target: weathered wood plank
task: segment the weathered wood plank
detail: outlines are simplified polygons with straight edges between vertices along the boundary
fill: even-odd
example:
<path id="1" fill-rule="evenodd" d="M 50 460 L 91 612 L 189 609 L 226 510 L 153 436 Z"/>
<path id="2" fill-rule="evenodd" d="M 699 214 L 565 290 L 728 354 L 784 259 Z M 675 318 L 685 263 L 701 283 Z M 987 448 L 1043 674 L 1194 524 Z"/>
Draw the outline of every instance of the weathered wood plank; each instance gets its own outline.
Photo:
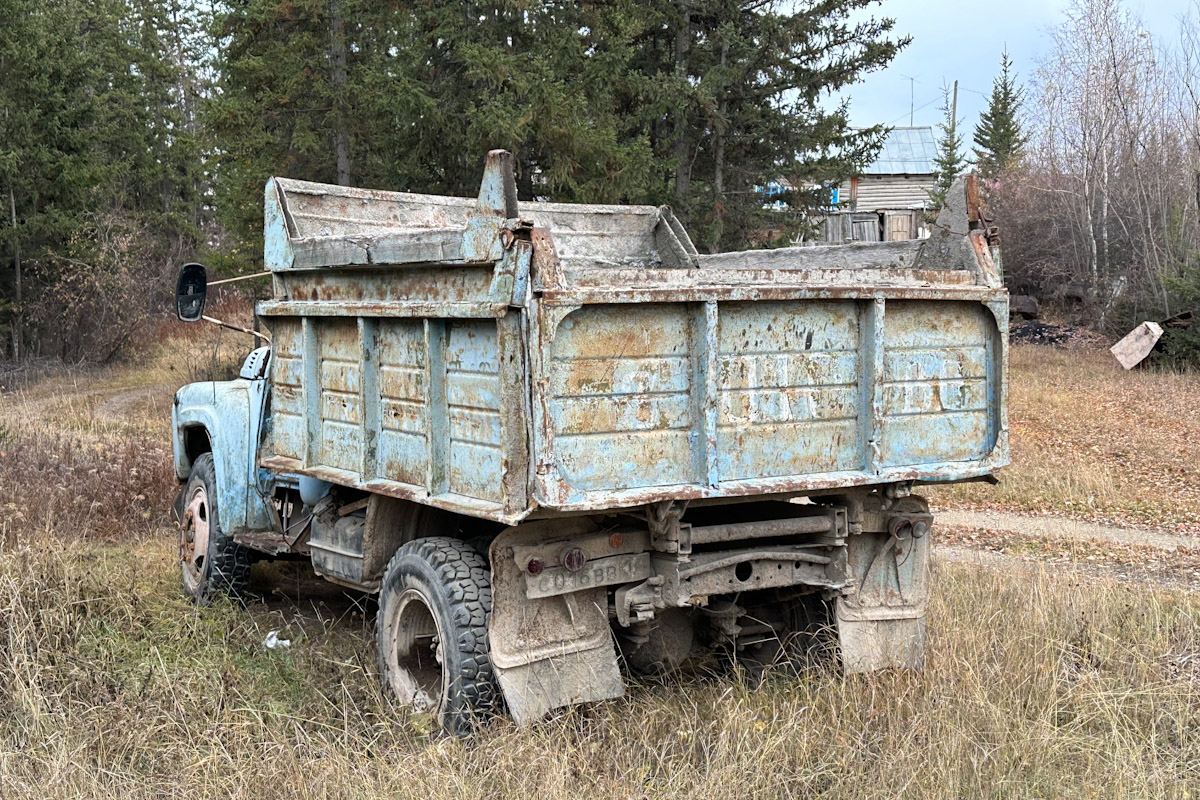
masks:
<path id="1" fill-rule="evenodd" d="M 1148 356 L 1163 334 L 1161 326 L 1154 322 L 1147 321 L 1138 326 L 1112 347 L 1110 350 L 1124 369 L 1128 370 L 1139 364 Z"/>

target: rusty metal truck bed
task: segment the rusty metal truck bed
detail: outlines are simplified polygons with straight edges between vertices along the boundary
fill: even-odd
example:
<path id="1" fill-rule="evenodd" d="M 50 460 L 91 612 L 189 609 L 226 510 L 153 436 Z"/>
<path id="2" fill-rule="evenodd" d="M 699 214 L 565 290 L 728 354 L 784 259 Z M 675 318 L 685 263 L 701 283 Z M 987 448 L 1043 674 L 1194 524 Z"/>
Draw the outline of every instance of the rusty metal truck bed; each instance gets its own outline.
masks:
<path id="1" fill-rule="evenodd" d="M 896 481 L 954 481 L 986 475 L 1008 462 L 1004 408 L 1007 302 L 969 184 L 959 181 L 930 239 L 909 242 L 777 249 L 700 256 L 667 208 L 519 203 L 505 190 L 500 155 L 494 155 L 478 199 L 377 192 L 275 178 L 267 187 L 267 258 L 277 298 L 259 305 L 274 334 L 272 430 L 263 465 L 508 523 L 539 513 L 614 508 L 659 500 L 781 494 Z"/>
<path id="2" fill-rule="evenodd" d="M 915 484 L 985 478 L 1009 460 L 1005 405 L 1008 306 L 989 229 L 970 180 L 955 182 L 927 240 L 700 254 L 668 208 L 518 203 L 509 154 L 489 153 L 478 199 L 415 195 L 273 179 L 266 188 L 265 256 L 274 296 L 259 306 L 273 341 L 248 356 L 238 380 L 185 385 L 172 408 L 183 587 L 198 602 L 243 589 L 254 551 L 269 557 L 308 558 L 318 575 L 379 597 L 376 630 L 380 675 L 394 696 L 460 733 L 502 707 L 522 724 L 565 705 L 616 698 L 625 690 L 620 668 L 658 675 L 721 652 L 757 665 L 807 656 L 834 634 L 842 667 L 850 672 L 919 666 L 923 657 L 933 516 Z M 202 319 L 206 287 L 203 266 L 183 269 L 176 300 L 181 319 Z"/>

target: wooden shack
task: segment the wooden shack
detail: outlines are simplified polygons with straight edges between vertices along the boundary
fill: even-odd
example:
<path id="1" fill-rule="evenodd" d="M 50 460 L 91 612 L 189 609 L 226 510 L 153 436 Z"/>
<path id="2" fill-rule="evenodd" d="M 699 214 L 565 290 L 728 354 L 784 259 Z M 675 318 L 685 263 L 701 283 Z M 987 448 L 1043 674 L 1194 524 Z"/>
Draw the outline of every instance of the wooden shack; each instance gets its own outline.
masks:
<path id="1" fill-rule="evenodd" d="M 894 128 L 890 131 L 876 160 L 865 168 L 860 175 L 852 179 L 849 199 L 854 209 L 860 211 L 880 209 L 910 209 L 927 207 L 935 182 L 935 163 L 937 147 L 933 129 L 928 126 Z"/>
<path id="2" fill-rule="evenodd" d="M 923 238 L 928 235 L 925 214 L 935 182 L 936 141 L 933 129 L 927 126 L 893 128 L 888 135 L 877 159 L 850 181 L 849 190 L 840 193 L 838 210 L 829 214 L 823 225 L 820 239 L 823 243 L 897 241 Z"/>

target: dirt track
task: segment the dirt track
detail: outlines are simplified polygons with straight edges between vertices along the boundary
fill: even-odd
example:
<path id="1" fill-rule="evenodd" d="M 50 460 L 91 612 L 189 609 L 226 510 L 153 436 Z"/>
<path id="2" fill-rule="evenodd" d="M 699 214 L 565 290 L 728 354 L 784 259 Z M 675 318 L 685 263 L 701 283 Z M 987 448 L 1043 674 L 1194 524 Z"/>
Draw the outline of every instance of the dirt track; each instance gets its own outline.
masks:
<path id="1" fill-rule="evenodd" d="M 1152 529 L 1125 528 L 1058 517 L 1020 515 L 996 511 L 980 512 L 954 510 L 935 514 L 935 560 L 941 562 L 970 563 L 1002 569 L 1027 568 L 1031 565 L 1084 577 L 1105 577 L 1164 588 L 1181 589 L 1200 592 L 1200 537 L 1168 533 Z"/>
<path id="2" fill-rule="evenodd" d="M 1200 537 L 1170 533 L 1148 528 L 1120 527 L 1053 516 L 1029 516 L 997 511 L 984 511 L 948 510 L 939 512 L 935 516 L 938 526 L 980 528 L 1007 531 L 1028 536 L 1142 546 L 1173 550 L 1181 547 L 1185 549 L 1200 549 Z"/>
<path id="3" fill-rule="evenodd" d="M 169 399 L 173 395 L 175 387 L 169 384 L 141 387 L 120 391 L 106 396 L 98 393 L 98 397 L 103 397 L 94 408 L 93 414 L 96 420 L 103 423 L 118 424 L 125 422 L 144 412 L 147 406 L 157 401 L 161 402 L 163 398 L 168 398 L 166 402 L 169 404 Z"/>

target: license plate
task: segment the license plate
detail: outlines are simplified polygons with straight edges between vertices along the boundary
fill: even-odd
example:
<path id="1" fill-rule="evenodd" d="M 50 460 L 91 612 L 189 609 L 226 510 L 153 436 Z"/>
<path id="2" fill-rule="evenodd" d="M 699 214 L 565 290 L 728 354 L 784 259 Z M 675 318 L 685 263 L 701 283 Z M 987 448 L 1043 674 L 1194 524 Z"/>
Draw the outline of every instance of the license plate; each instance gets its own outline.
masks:
<path id="1" fill-rule="evenodd" d="M 652 575 L 649 553 L 617 555 L 591 561 L 579 572 L 572 573 L 561 567 L 548 568 L 536 576 L 526 574 L 527 597 L 532 599 L 560 595 L 606 585 L 625 583 L 644 579 Z"/>

